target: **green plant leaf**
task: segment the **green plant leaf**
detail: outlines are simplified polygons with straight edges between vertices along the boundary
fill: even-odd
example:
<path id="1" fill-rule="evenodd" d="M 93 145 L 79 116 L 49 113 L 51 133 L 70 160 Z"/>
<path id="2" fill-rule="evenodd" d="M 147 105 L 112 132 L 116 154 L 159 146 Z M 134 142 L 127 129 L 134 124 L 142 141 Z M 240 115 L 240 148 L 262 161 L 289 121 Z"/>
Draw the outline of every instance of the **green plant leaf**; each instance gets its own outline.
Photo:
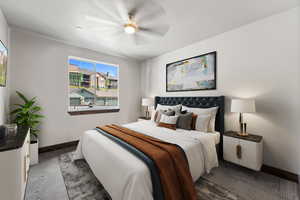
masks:
<path id="1" fill-rule="evenodd" d="M 14 117 L 13 122 L 18 124 L 19 125 L 24 126 L 22 125 L 30 127 L 31 131 L 31 134 L 38 135 L 36 134 L 40 131 L 37 128 L 41 121 L 39 119 L 43 118 L 44 116 L 37 113 L 37 112 L 41 110 L 41 107 L 36 105 L 35 106 L 36 101 L 36 97 L 33 98 L 29 100 L 21 93 L 17 91 L 16 92 L 20 98 L 24 101 L 24 104 L 17 104 L 15 105 L 19 107 L 12 111 L 11 110 L 11 115 L 14 115 L 15 119 Z"/>
<path id="2" fill-rule="evenodd" d="M 44 116 L 37 114 L 31 114 L 31 118 L 37 119 L 38 118 L 43 118 Z"/>
<path id="3" fill-rule="evenodd" d="M 37 106 L 33 106 L 35 107 L 32 107 L 31 111 L 32 113 L 37 112 L 41 110 L 41 107 Z"/>
<path id="4" fill-rule="evenodd" d="M 15 106 L 24 107 L 24 105 L 20 104 L 14 104 Z"/>
<path id="5" fill-rule="evenodd" d="M 31 101 L 35 102 L 36 98 L 37 97 L 33 97 L 30 101 Z"/>
<path id="6" fill-rule="evenodd" d="M 25 107 L 29 108 L 36 102 L 34 101 L 28 101 L 25 105 Z"/>
<path id="7" fill-rule="evenodd" d="M 11 110 L 11 114 L 15 114 L 23 111 L 22 110 L 21 108 L 18 108 L 16 109 L 12 111 Z"/>
<path id="8" fill-rule="evenodd" d="M 29 101 L 23 94 L 18 91 L 16 91 L 17 95 L 26 103 Z"/>

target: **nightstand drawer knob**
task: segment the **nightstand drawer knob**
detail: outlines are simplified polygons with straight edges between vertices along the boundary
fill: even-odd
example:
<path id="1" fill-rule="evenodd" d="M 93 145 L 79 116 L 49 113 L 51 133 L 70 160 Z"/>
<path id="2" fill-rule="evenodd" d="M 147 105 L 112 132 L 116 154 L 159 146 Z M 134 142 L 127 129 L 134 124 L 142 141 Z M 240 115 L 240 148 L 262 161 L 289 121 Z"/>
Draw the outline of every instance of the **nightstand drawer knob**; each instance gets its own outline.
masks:
<path id="1" fill-rule="evenodd" d="M 242 157 L 242 149 L 241 145 L 237 145 L 236 148 L 236 154 L 238 159 L 241 159 Z"/>

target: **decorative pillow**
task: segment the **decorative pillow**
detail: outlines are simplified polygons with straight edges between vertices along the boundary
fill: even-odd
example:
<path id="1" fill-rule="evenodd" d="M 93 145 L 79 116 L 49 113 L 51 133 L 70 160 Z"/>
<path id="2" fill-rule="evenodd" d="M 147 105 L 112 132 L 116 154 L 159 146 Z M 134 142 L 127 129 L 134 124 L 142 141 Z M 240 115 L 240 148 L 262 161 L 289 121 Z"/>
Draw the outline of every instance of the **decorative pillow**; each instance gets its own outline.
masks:
<path id="1" fill-rule="evenodd" d="M 157 126 L 162 127 L 168 128 L 174 130 L 176 130 L 176 124 L 169 124 L 161 122 L 160 121 L 157 125 Z"/>
<path id="2" fill-rule="evenodd" d="M 163 114 L 169 116 L 173 116 L 175 115 L 175 111 L 171 110 L 158 110 L 158 112 L 157 110 L 154 118 L 154 122 L 158 123 L 160 121 L 162 113 Z"/>
<path id="3" fill-rule="evenodd" d="M 176 127 L 179 128 L 187 130 L 191 130 L 192 128 L 192 119 L 193 113 L 189 112 L 184 113 L 186 114 L 180 113 L 181 114 L 176 114 L 176 116 L 178 116 L 177 124 Z"/>
<path id="4" fill-rule="evenodd" d="M 183 110 L 185 111 L 181 111 L 181 114 L 186 114 L 187 112 L 187 110 Z"/>
<path id="5" fill-rule="evenodd" d="M 208 129 L 211 118 L 211 115 L 198 115 L 197 118 L 195 126 L 195 130 L 203 132 L 208 132 Z"/>
<path id="6" fill-rule="evenodd" d="M 187 110 L 189 112 L 193 112 L 193 113 L 198 115 L 198 117 L 201 115 L 210 115 L 211 117 L 211 119 L 210 119 L 207 131 L 210 132 L 215 132 L 215 120 L 218 109 L 218 107 L 204 108 L 194 108 L 183 106 L 182 105 L 182 110 Z"/>
<path id="7" fill-rule="evenodd" d="M 156 114 L 156 110 L 152 109 L 154 110 L 151 110 L 151 119 L 153 122 Z"/>
<path id="8" fill-rule="evenodd" d="M 162 114 L 160 120 L 158 124 L 158 126 L 167 128 L 171 129 L 176 130 L 176 125 L 178 118 L 178 116 L 169 116 Z"/>
<path id="9" fill-rule="evenodd" d="M 191 128 L 192 130 L 196 130 L 196 123 L 198 115 L 197 115 L 193 113 L 192 117 Z"/>
<path id="10" fill-rule="evenodd" d="M 164 105 L 158 104 L 156 108 L 156 110 L 166 110 L 170 109 L 175 111 L 176 112 L 181 111 L 182 105 L 180 104 L 174 106 Z"/>
<path id="11" fill-rule="evenodd" d="M 173 106 L 165 105 L 157 104 L 157 106 L 155 110 L 153 112 L 152 110 L 151 116 L 151 120 L 155 122 L 157 122 L 157 120 L 155 120 L 156 118 L 155 116 L 157 115 L 157 111 L 160 110 L 166 110 L 171 109 L 169 110 L 174 110 L 176 113 L 181 111 L 181 109 L 182 105 L 180 104 Z"/>

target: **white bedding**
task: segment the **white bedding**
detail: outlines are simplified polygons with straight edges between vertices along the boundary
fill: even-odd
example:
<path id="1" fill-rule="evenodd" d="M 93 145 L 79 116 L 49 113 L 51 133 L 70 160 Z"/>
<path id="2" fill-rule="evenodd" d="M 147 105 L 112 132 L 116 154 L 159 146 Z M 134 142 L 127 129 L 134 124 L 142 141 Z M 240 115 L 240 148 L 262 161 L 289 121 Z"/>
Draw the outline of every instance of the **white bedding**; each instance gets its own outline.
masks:
<path id="1" fill-rule="evenodd" d="M 150 172 L 146 165 L 140 160 L 125 149 L 101 134 L 95 130 L 88 130 L 82 135 L 73 159 L 80 159 L 85 158 L 93 172 L 111 196 L 113 200 L 152 200 L 152 185 L 150 176 Z M 196 181 L 199 177 L 205 173 L 209 173 L 212 168 L 218 166 L 218 162 L 215 145 L 218 140 L 217 137 L 218 133 L 201 133 L 197 131 L 189 131 L 180 129 L 174 130 L 161 127 L 157 127 L 155 123 L 149 120 L 150 121 L 143 121 L 127 124 L 123 126 L 136 131 L 181 146 L 185 152 L 188 159 L 191 174 L 194 181 Z"/>

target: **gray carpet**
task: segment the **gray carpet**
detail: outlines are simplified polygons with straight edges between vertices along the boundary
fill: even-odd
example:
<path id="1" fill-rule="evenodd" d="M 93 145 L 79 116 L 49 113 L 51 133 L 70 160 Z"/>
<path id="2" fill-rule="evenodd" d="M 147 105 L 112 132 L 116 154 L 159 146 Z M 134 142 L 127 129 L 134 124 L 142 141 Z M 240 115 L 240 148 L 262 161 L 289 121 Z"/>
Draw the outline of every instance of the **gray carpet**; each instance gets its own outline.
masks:
<path id="1" fill-rule="evenodd" d="M 60 155 L 74 151 L 76 147 L 71 147 L 45 153 L 39 154 L 40 163 L 30 167 L 28 183 L 27 182 L 25 200 L 67 200 L 80 199 L 87 200 L 109 198 L 102 193 L 106 191 L 103 188 L 94 177 L 90 171 L 86 163 L 81 161 L 79 164 L 74 164 L 66 157 Z M 243 197 L 238 199 L 253 200 L 298 200 L 297 191 L 298 193 L 298 185 L 293 182 L 274 176 L 261 172 L 255 172 L 242 167 L 225 162 L 220 162 L 220 167 L 213 169 L 211 174 L 204 176 L 205 180 L 200 178 L 197 185 L 212 183 L 214 189 L 201 190 L 204 192 L 200 195 L 202 199 L 210 199 L 206 197 L 208 192 L 211 192 L 210 197 L 214 199 L 213 195 L 218 194 L 218 190 L 214 188 L 221 188 L 220 190 L 227 191 L 230 193 L 239 195 Z M 74 184 L 80 184 L 87 181 L 78 180 L 78 176 L 82 178 L 87 178 L 87 180 L 94 180 L 98 182 L 95 184 L 88 184 L 88 188 L 84 185 L 80 187 Z M 99 192 L 97 198 L 93 198 L 93 196 L 88 193 L 94 193 Z M 80 163 L 82 164 L 85 170 L 79 168 Z M 75 175 L 79 172 L 86 175 L 79 175 Z M 96 190 L 93 188 L 95 185 L 99 188 Z M 68 181 L 67 176 L 71 177 Z M 62 172 L 65 174 L 63 178 Z M 73 198 L 69 198 L 68 193 L 71 197 Z"/>
<path id="2" fill-rule="evenodd" d="M 100 182 L 96 178 L 93 174 L 88 165 L 84 160 L 80 160 L 73 162 L 71 158 L 72 153 L 66 153 L 59 156 L 59 163 L 62 174 L 67 190 L 70 200 L 110 200 L 109 194 L 105 190 Z M 201 178 L 197 181 L 196 186 L 198 200 L 247 200 L 240 196 L 228 190 L 223 187 L 208 180 L 203 178 Z"/>

